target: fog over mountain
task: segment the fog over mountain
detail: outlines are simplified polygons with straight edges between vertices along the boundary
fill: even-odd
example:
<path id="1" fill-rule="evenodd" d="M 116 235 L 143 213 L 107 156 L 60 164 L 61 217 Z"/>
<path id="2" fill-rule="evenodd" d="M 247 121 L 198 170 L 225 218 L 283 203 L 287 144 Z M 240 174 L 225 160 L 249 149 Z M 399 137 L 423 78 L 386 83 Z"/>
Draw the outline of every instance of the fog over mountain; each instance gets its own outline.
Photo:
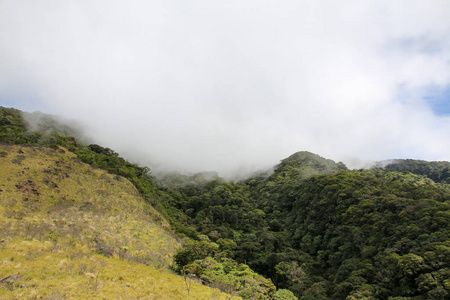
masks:
<path id="1" fill-rule="evenodd" d="M 254 1 L 142 1 L 100 1 L 1 0 L 0 8 L 0 105 L 13 106 L 26 111 L 38 110 L 77 120 L 84 123 L 89 137 L 131 159 L 158 169 L 198 172 L 214 170 L 224 175 L 264 168 L 299 150 L 307 150 L 357 168 L 366 161 L 396 158 L 415 158 L 429 160 L 450 160 L 450 34 L 450 1 Z"/>

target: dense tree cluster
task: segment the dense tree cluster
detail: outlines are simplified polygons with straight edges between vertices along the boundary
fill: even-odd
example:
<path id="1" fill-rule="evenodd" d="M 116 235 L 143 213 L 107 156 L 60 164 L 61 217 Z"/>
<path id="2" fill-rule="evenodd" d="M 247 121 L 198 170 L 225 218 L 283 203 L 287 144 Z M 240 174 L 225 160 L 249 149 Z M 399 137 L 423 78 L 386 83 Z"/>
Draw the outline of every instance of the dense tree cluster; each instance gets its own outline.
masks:
<path id="1" fill-rule="evenodd" d="M 223 245 L 225 241 L 231 246 L 222 255 L 247 264 L 254 270 L 272 279 L 278 288 L 287 288 L 303 299 L 394 299 L 398 297 L 420 299 L 446 299 L 450 294 L 450 230 L 450 199 L 449 186 L 436 183 L 428 177 L 413 174 L 372 170 L 349 171 L 343 166 L 306 152 L 299 152 L 281 162 L 272 175 L 267 178 L 251 178 L 241 183 L 227 182 L 217 179 L 206 184 L 178 187 L 179 198 L 170 204 L 185 215 L 185 226 L 194 226 L 195 231 L 208 236 L 211 240 Z"/>
<path id="2" fill-rule="evenodd" d="M 304 269 L 305 276 L 314 275 L 322 277 L 325 283 L 324 288 L 329 298 L 344 299 L 350 295 L 364 295 L 379 299 L 398 296 L 422 296 L 426 299 L 445 299 L 450 293 L 450 243 L 449 238 L 450 230 L 450 194 L 433 183 L 416 184 L 424 179 L 413 174 L 397 175 L 393 181 L 390 173 L 379 171 L 347 171 L 336 175 L 315 177 L 306 181 L 297 189 L 288 227 L 294 248 L 306 253 L 313 259 L 309 261 L 298 261 L 299 266 Z"/>
<path id="3" fill-rule="evenodd" d="M 416 174 L 424 175 L 428 177 L 438 183 L 450 183 L 450 162 L 443 161 L 433 162 L 429 162 L 421 160 L 403 159 L 398 159 L 389 162 L 385 167 L 377 167 L 388 171 L 401 172 L 410 172 Z"/>

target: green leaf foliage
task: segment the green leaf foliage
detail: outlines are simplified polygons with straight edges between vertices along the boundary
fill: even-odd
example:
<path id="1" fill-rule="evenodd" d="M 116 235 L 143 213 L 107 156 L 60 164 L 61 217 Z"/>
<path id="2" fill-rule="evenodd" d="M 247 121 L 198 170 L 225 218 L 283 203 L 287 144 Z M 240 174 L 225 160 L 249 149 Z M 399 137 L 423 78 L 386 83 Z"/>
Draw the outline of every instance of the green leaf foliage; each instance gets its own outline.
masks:
<path id="1" fill-rule="evenodd" d="M 183 268 L 183 272 L 187 273 L 194 274 L 204 282 L 208 283 L 210 286 L 218 288 L 223 291 L 231 294 L 235 294 L 245 299 L 271 299 L 275 291 L 275 287 L 271 281 L 251 270 L 249 266 L 244 264 L 239 264 L 235 261 L 231 259 L 219 259 L 210 257 L 206 257 L 189 264 Z"/>
<path id="2" fill-rule="evenodd" d="M 295 300 L 299 299 L 289 290 L 285 289 L 278 289 L 274 295 L 273 299 L 276 300 Z"/>

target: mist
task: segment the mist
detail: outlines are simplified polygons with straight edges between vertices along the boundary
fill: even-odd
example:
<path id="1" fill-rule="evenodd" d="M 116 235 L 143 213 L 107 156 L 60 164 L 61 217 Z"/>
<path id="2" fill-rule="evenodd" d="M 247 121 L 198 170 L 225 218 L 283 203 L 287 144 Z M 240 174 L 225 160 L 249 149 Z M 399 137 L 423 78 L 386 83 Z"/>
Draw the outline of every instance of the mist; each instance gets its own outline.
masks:
<path id="1" fill-rule="evenodd" d="M 370 161 L 398 158 L 433 160 L 450 160 L 450 100 L 443 96 L 450 87 L 450 1 L 444 1 L 219 1 L 100 1 L 2 0 L 0 4 L 0 103 L 28 111 L 38 110 L 78 121 L 84 125 L 86 138 L 113 149 L 125 157 L 156 170 L 185 172 L 216 171 L 222 176 L 231 176 L 269 168 L 294 152 L 305 150 L 346 164 L 351 168 L 363 165 Z"/>

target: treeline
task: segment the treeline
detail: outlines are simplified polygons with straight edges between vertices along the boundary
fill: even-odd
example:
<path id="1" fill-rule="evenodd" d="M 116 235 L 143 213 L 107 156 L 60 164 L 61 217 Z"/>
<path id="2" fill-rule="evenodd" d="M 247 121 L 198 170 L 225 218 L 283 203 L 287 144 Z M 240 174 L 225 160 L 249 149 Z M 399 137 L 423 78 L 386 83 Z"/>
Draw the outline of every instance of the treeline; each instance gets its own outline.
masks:
<path id="1" fill-rule="evenodd" d="M 401 172 L 408 172 L 421 175 L 424 175 L 438 183 L 450 183 L 450 162 L 442 161 L 429 162 L 421 160 L 403 159 L 398 159 L 390 162 L 384 167 L 377 167 L 388 171 Z"/>

